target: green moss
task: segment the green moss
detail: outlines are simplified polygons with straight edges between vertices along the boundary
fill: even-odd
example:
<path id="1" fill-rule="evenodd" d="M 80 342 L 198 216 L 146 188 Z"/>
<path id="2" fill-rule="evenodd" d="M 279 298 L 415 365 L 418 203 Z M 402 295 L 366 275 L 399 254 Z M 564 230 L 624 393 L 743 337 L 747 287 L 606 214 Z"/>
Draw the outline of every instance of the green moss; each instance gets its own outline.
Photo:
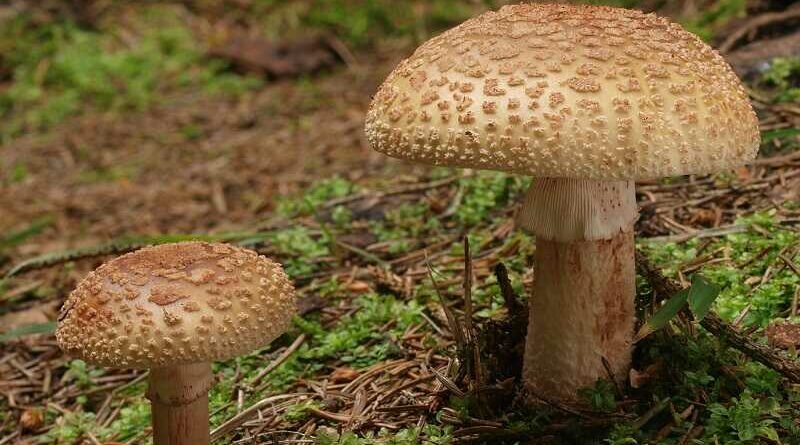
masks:
<path id="1" fill-rule="evenodd" d="M 300 354 L 301 359 L 320 360 L 334 358 L 356 368 L 368 367 L 378 362 L 394 356 L 398 353 L 393 341 L 409 327 L 422 321 L 421 314 L 422 307 L 415 301 L 398 301 L 392 296 L 370 294 L 354 301 L 359 310 L 340 320 L 335 329 L 324 329 L 314 321 L 298 321 L 302 330 L 312 337 L 312 342 Z M 376 327 L 385 326 L 390 321 L 394 322 L 393 326 L 384 332 L 377 331 Z"/>
<path id="2" fill-rule="evenodd" d="M 8 175 L 8 183 L 20 183 L 26 180 L 29 175 L 27 167 L 22 163 L 16 163 L 11 169 Z"/>
<path id="3" fill-rule="evenodd" d="M 314 215 L 321 210 L 319 206 L 332 199 L 345 197 L 355 192 L 355 186 L 348 180 L 338 177 L 333 177 L 315 182 L 308 187 L 300 197 L 281 197 L 278 199 L 277 212 L 285 217 L 289 218 L 301 215 Z"/>
<path id="4" fill-rule="evenodd" d="M 319 408 L 320 406 L 318 402 L 312 401 L 306 401 L 292 406 L 287 409 L 283 414 L 284 419 L 291 422 L 299 422 L 305 420 L 308 416 L 307 412 L 309 408 Z"/>
<path id="5" fill-rule="evenodd" d="M 91 368 L 82 360 L 72 360 L 69 364 L 69 366 L 65 376 L 67 382 L 75 382 L 80 388 L 90 388 L 93 384 L 93 379 L 104 375 L 105 371 L 101 368 Z"/>
<path id="6" fill-rule="evenodd" d="M 774 398 L 756 398 L 746 389 L 739 397 L 732 398 L 731 402 L 725 405 L 718 403 L 711 404 L 708 408 L 711 414 L 709 420 L 706 435 L 713 439 L 715 443 L 723 443 L 733 445 L 741 445 L 761 443 L 761 439 L 767 439 L 776 443 L 780 440 L 775 426 L 780 416 L 780 406 Z"/>
<path id="7" fill-rule="evenodd" d="M 596 381 L 594 386 L 580 389 L 579 394 L 595 411 L 604 412 L 611 412 L 615 410 L 616 406 L 616 399 L 613 384 L 606 380 L 601 379 Z"/>
<path id="8" fill-rule="evenodd" d="M 497 6 L 501 2 L 486 0 L 481 0 L 469 3 L 457 0 L 396 1 L 388 0 L 313 0 L 288 2 L 276 0 L 268 0 L 257 3 L 254 14 L 262 18 L 263 28 L 267 34 L 277 37 L 289 33 L 312 29 L 333 32 L 349 44 L 358 47 L 369 46 L 380 38 L 412 36 L 419 40 L 427 39 L 432 32 L 461 22 L 480 11 Z"/>
<path id="9" fill-rule="evenodd" d="M 448 445 L 453 444 L 452 427 L 441 427 L 434 425 L 427 425 L 421 428 L 408 428 L 394 432 L 383 429 L 376 434 L 359 435 L 349 432 L 337 433 L 336 431 L 327 429 L 319 431 L 314 442 L 317 445 L 416 445 L 422 443 L 433 445 Z"/>
<path id="10" fill-rule="evenodd" d="M 89 108 L 114 111 L 143 110 L 156 101 L 160 91 L 190 86 L 211 92 L 239 93 L 260 84 L 258 80 L 221 72 L 225 64 L 206 62 L 193 34 L 172 8 L 153 6 L 137 10 L 131 21 L 134 29 L 129 31 L 142 36 L 132 42 L 119 40 L 116 33 L 83 29 L 68 21 L 57 21 L 43 24 L 35 23 L 29 15 L 22 14 L 4 23 L 0 30 L 0 47 L 3 51 L 2 63 L 13 73 L 11 85 L 0 93 L 0 115 L 5 121 L 0 136 L 6 141 L 22 132 L 43 130 Z"/>
<path id="11" fill-rule="evenodd" d="M 463 196 L 462 200 L 456 211 L 456 217 L 463 225 L 476 225 L 482 222 L 488 221 L 492 212 L 504 207 L 525 191 L 530 183 L 529 178 L 496 172 L 479 172 L 473 176 L 460 179 L 459 184 L 462 190 Z"/>
<path id="12" fill-rule="evenodd" d="M 80 439 L 85 438 L 86 433 L 90 433 L 97 437 L 104 437 L 110 434 L 110 430 L 104 428 L 100 428 L 96 421 L 96 417 L 94 413 L 78 411 L 74 411 L 69 413 L 59 416 L 55 422 L 54 427 L 38 438 L 38 442 L 48 444 L 66 444 L 75 443 Z M 53 415 L 53 411 L 48 414 Z"/>
<path id="13" fill-rule="evenodd" d="M 723 289 L 715 302 L 715 308 L 724 319 L 731 320 L 748 307 L 748 313 L 743 322 L 743 326 L 755 325 L 763 327 L 788 307 L 794 294 L 794 289 L 800 282 L 800 278 L 790 268 L 780 268 L 778 255 L 782 250 L 797 243 L 800 238 L 796 232 L 784 228 L 777 224 L 772 215 L 767 213 L 741 219 L 739 223 L 748 225 L 752 228 L 746 232 L 729 235 L 713 242 L 703 250 L 709 252 L 720 250 L 726 252 L 730 260 L 722 263 L 709 265 L 703 268 L 703 275 Z M 644 247 L 653 260 L 664 267 L 668 273 L 675 275 L 677 266 L 687 263 L 695 258 L 700 241 L 694 240 L 683 244 L 649 244 Z M 761 284 L 760 279 L 772 265 L 773 266 L 767 282 Z"/>
<path id="14" fill-rule="evenodd" d="M 714 32 L 730 20 L 739 17 L 744 17 L 746 14 L 746 0 L 717 0 L 709 7 L 703 9 L 695 16 L 682 21 L 683 26 L 688 30 L 696 34 L 704 40 L 709 41 L 713 38 Z"/>
<path id="15" fill-rule="evenodd" d="M 383 220 L 371 222 L 371 230 L 377 237 L 379 241 L 389 243 L 389 251 L 394 254 L 407 252 L 416 244 L 413 239 L 421 237 L 426 238 L 435 234 L 441 225 L 432 213 L 427 203 L 420 202 L 418 203 L 405 203 L 396 208 L 387 211 Z"/>
<path id="16" fill-rule="evenodd" d="M 313 235 L 309 229 L 301 226 L 278 231 L 269 237 L 274 246 L 281 254 L 285 255 L 284 266 L 287 273 L 293 277 L 298 277 L 308 275 L 318 270 L 318 264 L 313 260 L 330 255 L 330 237 L 324 233 L 318 236 Z"/>
<path id="17" fill-rule="evenodd" d="M 346 229 L 348 225 L 352 222 L 353 218 L 353 214 L 348 208 L 344 206 L 339 205 L 334 207 L 331 213 L 331 219 L 335 226 L 340 229 Z"/>
<path id="18" fill-rule="evenodd" d="M 767 86 L 774 88 L 776 91 L 775 101 L 780 102 L 795 102 L 800 100 L 800 58 L 776 58 L 772 60 L 769 70 L 762 75 L 762 82 Z"/>
<path id="19" fill-rule="evenodd" d="M 141 435 L 143 431 L 150 427 L 151 423 L 151 410 L 149 401 L 141 396 L 133 400 L 125 400 L 117 418 L 108 427 L 107 439 L 118 441 L 128 441 L 136 437 Z"/>

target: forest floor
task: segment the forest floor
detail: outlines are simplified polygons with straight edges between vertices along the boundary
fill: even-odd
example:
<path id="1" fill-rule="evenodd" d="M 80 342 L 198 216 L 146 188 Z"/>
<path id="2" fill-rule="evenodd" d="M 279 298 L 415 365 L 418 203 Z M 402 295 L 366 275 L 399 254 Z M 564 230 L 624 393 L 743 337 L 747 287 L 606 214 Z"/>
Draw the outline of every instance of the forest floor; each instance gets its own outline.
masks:
<path id="1" fill-rule="evenodd" d="M 532 278 L 533 239 L 514 228 L 515 201 L 531 180 L 504 174 L 428 168 L 395 161 L 371 151 L 363 138 L 363 118 L 372 93 L 396 63 L 429 36 L 499 2 L 357 2 L 321 0 L 141 5 L 80 2 L 11 3 L 0 11 L 0 271 L 0 418 L 0 443 L 148 443 L 150 431 L 143 372 L 97 369 L 62 355 L 51 336 L 58 307 L 77 282 L 101 262 L 142 245 L 196 238 L 240 243 L 281 261 L 297 285 L 302 314 L 291 331 L 264 350 L 214 366 L 218 381 L 210 397 L 214 438 L 221 443 L 415 444 L 482 440 L 488 443 L 718 443 L 723 444 L 800 443 L 800 381 L 735 342 L 697 325 L 686 310 L 661 322 L 654 292 L 669 300 L 657 277 L 644 273 L 640 284 L 641 318 L 659 330 L 638 342 L 634 375 L 623 389 L 601 382 L 585 392 L 589 409 L 578 412 L 550 404 L 529 408 L 514 398 L 517 355 L 492 356 L 499 325 L 512 352 L 521 328 L 508 320 L 508 309 L 523 303 Z M 762 155 L 752 166 L 714 176 L 694 176 L 637 184 L 641 214 L 636 233 L 645 262 L 683 286 L 700 282 L 712 288 L 713 310 L 733 334 L 744 334 L 791 363 L 800 339 L 800 62 L 770 44 L 800 35 L 800 16 L 789 2 L 717 1 L 637 5 L 671 16 L 722 49 L 747 81 L 762 127 Z M 480 342 L 472 346 L 457 342 L 465 317 L 463 286 L 466 265 L 471 266 L 470 296 Z M 490 373 L 477 383 L 457 358 L 469 347 L 480 347 Z M 266 46 L 281 56 L 246 59 L 248 45 Z M 268 45 L 300 41 L 299 51 Z M 472 255 L 464 255 L 463 237 L 468 236 Z M 754 60 L 753 43 L 765 54 Z"/>

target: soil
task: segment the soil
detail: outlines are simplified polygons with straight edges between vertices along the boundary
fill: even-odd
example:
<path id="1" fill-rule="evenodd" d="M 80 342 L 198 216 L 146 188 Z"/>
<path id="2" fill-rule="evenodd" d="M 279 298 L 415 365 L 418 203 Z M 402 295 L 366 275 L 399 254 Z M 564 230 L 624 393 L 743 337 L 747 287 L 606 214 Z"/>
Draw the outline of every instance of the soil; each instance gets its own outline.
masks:
<path id="1" fill-rule="evenodd" d="M 13 165 L 24 165 L 28 174 L 23 182 L 3 186 L 0 195 L 0 229 L 21 228 L 37 217 L 48 216 L 55 218 L 54 227 L 25 245 L 23 255 L 86 244 L 125 234 L 183 233 L 227 230 L 270 217 L 276 193 L 288 193 L 316 179 L 337 175 L 356 180 L 393 162 L 369 149 L 362 132 L 364 114 L 373 91 L 398 60 L 378 58 L 314 77 L 313 86 L 293 80 L 270 81 L 263 89 L 240 99 L 182 96 L 163 98 L 157 107 L 142 113 L 90 114 L 71 120 L 43 136 L 29 136 L 17 140 L 4 149 L 3 174 L 8 174 Z"/>

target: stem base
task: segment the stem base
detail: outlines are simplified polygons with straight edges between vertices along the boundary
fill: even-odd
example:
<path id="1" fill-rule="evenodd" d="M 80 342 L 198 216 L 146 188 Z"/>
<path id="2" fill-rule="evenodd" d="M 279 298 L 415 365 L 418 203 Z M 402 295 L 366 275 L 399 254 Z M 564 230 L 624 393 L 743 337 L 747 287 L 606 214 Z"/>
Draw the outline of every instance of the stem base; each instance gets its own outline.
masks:
<path id="1" fill-rule="evenodd" d="M 535 395 L 564 402 L 578 402 L 577 389 L 593 385 L 597 379 L 610 379 L 609 371 L 617 382 L 625 381 L 630 364 L 635 312 L 635 281 L 634 238 L 632 230 L 620 233 L 608 240 L 584 241 L 565 243 L 537 239 L 536 251 L 535 290 L 530 306 L 530 319 L 524 365 L 524 378 L 528 387 Z M 603 363 L 603 359 L 607 361 L 608 371 Z"/>

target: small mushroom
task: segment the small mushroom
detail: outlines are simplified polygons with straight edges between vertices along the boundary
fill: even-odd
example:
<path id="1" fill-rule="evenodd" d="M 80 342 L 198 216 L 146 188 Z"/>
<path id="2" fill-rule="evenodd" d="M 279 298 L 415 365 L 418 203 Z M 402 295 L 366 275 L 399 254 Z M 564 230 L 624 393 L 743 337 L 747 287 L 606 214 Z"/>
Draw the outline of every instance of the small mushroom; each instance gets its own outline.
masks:
<path id="1" fill-rule="evenodd" d="M 286 331 L 296 310 L 293 286 L 279 264 L 250 250 L 223 244 L 196 242 L 186 242 L 144 248 L 109 261 L 87 276 L 70 295 L 61 310 L 56 335 L 60 347 L 68 354 L 95 365 L 116 368 L 150 369 L 148 396 L 152 404 L 154 444 L 159 445 L 191 444 L 200 445 L 209 443 L 208 391 L 214 383 L 210 363 L 244 354 L 266 345 Z"/>
<path id="2" fill-rule="evenodd" d="M 634 223 L 638 214 L 633 180 L 728 170 L 754 159 L 760 142 L 757 120 L 742 84 L 721 56 L 697 37 L 669 20 L 639 11 L 599 6 L 555 4 L 518 4 L 482 14 L 426 42 L 390 74 L 373 99 L 366 120 L 366 134 L 372 147 L 389 156 L 436 165 L 503 171 L 536 177 L 518 213 L 518 226 L 536 235 L 535 282 L 524 363 L 524 381 L 529 390 L 542 398 L 576 403 L 578 389 L 610 376 L 621 382 L 630 366 L 635 309 Z"/>

